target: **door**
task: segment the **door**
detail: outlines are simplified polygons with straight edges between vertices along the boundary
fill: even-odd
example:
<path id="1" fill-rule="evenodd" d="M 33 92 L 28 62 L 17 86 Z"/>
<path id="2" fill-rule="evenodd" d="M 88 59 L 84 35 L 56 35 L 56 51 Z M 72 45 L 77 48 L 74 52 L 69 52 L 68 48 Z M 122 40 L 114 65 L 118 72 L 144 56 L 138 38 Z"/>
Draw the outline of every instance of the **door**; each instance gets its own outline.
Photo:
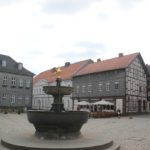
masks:
<path id="1" fill-rule="evenodd" d="M 138 100 L 138 112 L 141 113 L 141 100 Z"/>
<path id="2" fill-rule="evenodd" d="M 116 111 L 119 109 L 122 114 L 123 112 L 123 99 L 116 99 Z"/>

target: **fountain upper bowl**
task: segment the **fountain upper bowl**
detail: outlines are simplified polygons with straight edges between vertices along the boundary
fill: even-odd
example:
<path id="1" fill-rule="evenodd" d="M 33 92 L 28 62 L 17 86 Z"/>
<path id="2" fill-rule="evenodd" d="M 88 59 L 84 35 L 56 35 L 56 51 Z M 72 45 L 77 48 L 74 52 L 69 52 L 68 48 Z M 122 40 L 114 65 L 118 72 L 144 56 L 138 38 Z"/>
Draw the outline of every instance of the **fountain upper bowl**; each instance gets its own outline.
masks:
<path id="1" fill-rule="evenodd" d="M 47 94 L 55 95 L 59 93 L 59 94 L 64 95 L 70 95 L 72 91 L 72 87 L 60 86 L 61 87 L 53 86 L 44 86 L 43 89 L 43 91 Z"/>

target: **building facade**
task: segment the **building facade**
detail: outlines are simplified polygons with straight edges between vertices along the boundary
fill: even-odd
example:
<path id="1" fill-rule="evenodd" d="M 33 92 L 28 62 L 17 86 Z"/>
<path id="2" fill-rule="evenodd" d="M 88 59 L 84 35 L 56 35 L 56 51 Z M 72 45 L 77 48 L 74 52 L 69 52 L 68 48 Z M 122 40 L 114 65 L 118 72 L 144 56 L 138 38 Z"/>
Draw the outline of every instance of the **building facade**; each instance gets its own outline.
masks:
<path id="1" fill-rule="evenodd" d="M 83 101 L 87 101 L 91 103 L 104 99 L 108 101 L 113 102 L 115 107 L 115 111 L 119 109 L 120 109 L 122 114 L 131 113 L 144 112 L 146 111 L 147 99 L 147 70 L 143 60 L 140 54 L 141 53 L 136 53 L 124 56 L 121 52 L 118 57 L 107 60 L 101 61 L 99 58 L 99 61 L 94 63 L 90 64 L 73 77 L 73 88 L 74 86 L 73 98 L 74 100 Z"/>
<path id="2" fill-rule="evenodd" d="M 10 57 L 5 55 L 0 55 L 0 107 L 1 111 L 5 111 L 6 112 L 9 110 L 14 110 L 23 111 L 25 107 L 26 108 L 30 108 L 32 105 L 32 79 L 34 74 L 26 69 L 24 68 L 22 63 L 18 63 Z"/>
<path id="3" fill-rule="evenodd" d="M 56 77 L 54 74 L 53 70 L 54 68 L 51 69 L 43 72 L 34 77 L 33 82 L 33 97 L 32 108 L 35 109 L 43 109 L 48 110 L 51 108 L 53 101 L 53 97 L 50 95 L 45 94 L 43 90 L 43 86 L 55 86 L 56 84 L 55 79 L 56 81 Z M 61 71 L 61 72 L 60 76 L 62 80 L 61 85 L 63 86 L 67 86 L 72 87 L 72 76 L 89 64 L 93 62 L 93 61 L 89 59 L 87 60 L 86 60 L 78 62 L 72 64 L 68 62 L 66 62 L 64 66 L 60 67 Z M 65 95 L 63 98 L 63 99 L 65 110 L 72 110 L 73 105 L 72 96 L 73 95 Z"/>
<path id="4" fill-rule="evenodd" d="M 149 74 L 148 73 L 147 82 L 147 91 L 148 95 L 147 96 L 148 102 L 147 109 L 149 113 L 150 111 L 150 65 L 147 64 L 146 66 Z"/>

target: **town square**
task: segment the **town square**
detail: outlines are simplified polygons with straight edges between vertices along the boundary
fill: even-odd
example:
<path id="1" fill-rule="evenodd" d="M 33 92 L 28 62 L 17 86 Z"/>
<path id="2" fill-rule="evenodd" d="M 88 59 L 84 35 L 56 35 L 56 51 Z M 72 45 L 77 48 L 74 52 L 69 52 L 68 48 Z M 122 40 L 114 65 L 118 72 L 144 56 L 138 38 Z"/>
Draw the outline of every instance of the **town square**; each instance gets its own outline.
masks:
<path id="1" fill-rule="evenodd" d="M 38 0 L 0 0 L 0 150 L 150 150 L 150 61 L 149 52 L 150 46 L 149 42 L 150 36 L 150 0 Z"/>

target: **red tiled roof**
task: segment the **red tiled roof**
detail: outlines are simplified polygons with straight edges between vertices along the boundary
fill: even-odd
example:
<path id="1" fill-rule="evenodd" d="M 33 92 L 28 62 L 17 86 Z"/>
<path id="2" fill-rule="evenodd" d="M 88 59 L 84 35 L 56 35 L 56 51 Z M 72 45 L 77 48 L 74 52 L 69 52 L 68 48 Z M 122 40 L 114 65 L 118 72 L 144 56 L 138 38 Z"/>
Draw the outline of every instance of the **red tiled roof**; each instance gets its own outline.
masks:
<path id="1" fill-rule="evenodd" d="M 79 76 L 77 75 L 83 75 L 87 74 L 92 73 L 100 72 L 113 70 L 126 68 L 132 61 L 133 59 L 137 57 L 140 53 L 132 53 L 134 54 L 125 55 L 123 56 L 110 59 L 97 62 L 90 64 L 84 68 L 75 75 Z"/>
<path id="2" fill-rule="evenodd" d="M 68 66 L 64 66 L 60 67 L 61 71 L 60 77 L 61 75 L 62 80 L 67 80 L 71 79 L 74 74 L 75 74 L 88 64 L 94 62 L 90 59 L 89 59 L 87 60 L 86 60 L 78 62 L 71 64 Z M 42 72 L 33 78 L 33 83 L 34 85 L 37 81 L 42 80 L 47 80 L 48 84 L 49 83 L 53 82 L 56 78 L 55 74 L 54 76 L 53 67 L 52 69 Z"/>

